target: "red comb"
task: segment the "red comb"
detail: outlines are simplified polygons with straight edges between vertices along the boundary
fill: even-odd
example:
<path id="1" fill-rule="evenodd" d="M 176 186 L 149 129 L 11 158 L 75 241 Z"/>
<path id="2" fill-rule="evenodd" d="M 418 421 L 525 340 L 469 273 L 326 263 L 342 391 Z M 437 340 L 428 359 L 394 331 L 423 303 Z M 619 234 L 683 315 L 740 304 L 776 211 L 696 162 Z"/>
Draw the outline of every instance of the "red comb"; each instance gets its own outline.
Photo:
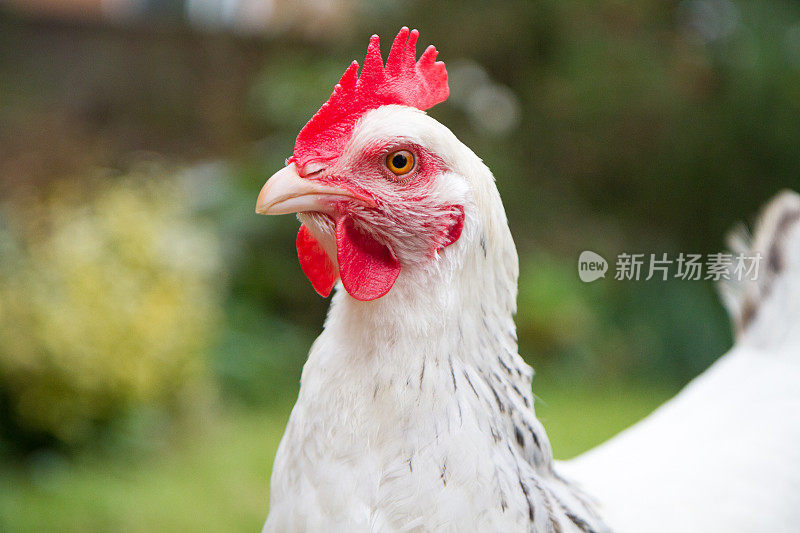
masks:
<path id="1" fill-rule="evenodd" d="M 290 160 L 295 162 L 301 167 L 311 161 L 325 161 L 337 157 L 341 152 L 355 124 L 365 112 L 389 104 L 398 104 L 425 110 L 447 99 L 449 92 L 445 63 L 435 61 L 437 52 L 434 46 L 429 46 L 417 62 L 416 57 L 416 46 L 418 31 L 403 26 L 394 41 L 384 67 L 377 34 L 371 37 L 361 75 L 357 76 L 358 62 L 354 60 L 347 69 L 328 100 L 303 128 L 297 137 L 294 154 Z"/>

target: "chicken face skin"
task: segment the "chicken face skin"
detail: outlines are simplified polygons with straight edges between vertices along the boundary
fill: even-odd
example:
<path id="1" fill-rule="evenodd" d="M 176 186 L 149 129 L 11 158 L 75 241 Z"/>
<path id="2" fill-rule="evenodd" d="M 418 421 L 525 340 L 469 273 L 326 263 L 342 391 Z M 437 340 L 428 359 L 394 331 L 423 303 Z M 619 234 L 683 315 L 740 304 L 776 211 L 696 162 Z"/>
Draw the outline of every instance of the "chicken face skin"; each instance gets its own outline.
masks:
<path id="1" fill-rule="evenodd" d="M 326 161 L 309 161 L 295 172 L 302 181 L 295 185 L 304 200 L 294 197 L 284 203 L 288 208 L 260 212 L 280 214 L 294 207 L 305 227 L 298 238 L 298 253 L 304 270 L 319 293 L 326 296 L 339 276 L 345 289 L 358 300 L 371 300 L 385 295 L 400 275 L 418 275 L 435 265 L 441 253 L 460 238 L 463 230 L 469 185 L 447 160 L 448 147 L 437 134 L 443 127 L 423 112 L 406 106 L 391 105 L 368 112 L 359 122 L 340 156 Z M 387 166 L 387 156 L 403 150 L 413 155 L 414 165 L 412 170 L 399 177 Z M 269 193 L 271 179 L 261 193 Z M 259 206 L 267 200 L 260 197 Z M 322 250 L 328 257 L 319 256 Z"/>

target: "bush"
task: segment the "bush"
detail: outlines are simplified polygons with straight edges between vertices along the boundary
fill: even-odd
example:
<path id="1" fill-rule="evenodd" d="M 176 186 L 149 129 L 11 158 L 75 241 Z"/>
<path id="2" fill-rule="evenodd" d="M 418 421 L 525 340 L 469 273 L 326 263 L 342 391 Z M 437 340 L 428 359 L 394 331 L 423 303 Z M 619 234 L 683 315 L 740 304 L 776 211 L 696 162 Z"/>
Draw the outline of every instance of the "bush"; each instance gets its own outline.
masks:
<path id="1" fill-rule="evenodd" d="M 192 220 L 186 194 L 174 180 L 151 179 L 145 170 L 116 180 L 91 180 L 90 185 L 61 182 L 50 187 L 46 193 L 18 194 L 0 205 L 0 426 L 6 439 L 23 446 L 38 445 L 44 440 L 78 446 L 89 439 L 100 429 L 140 408 L 162 410 L 170 414 L 183 413 L 202 402 L 210 390 L 204 357 L 215 336 L 219 315 L 219 245 L 213 233 Z"/>

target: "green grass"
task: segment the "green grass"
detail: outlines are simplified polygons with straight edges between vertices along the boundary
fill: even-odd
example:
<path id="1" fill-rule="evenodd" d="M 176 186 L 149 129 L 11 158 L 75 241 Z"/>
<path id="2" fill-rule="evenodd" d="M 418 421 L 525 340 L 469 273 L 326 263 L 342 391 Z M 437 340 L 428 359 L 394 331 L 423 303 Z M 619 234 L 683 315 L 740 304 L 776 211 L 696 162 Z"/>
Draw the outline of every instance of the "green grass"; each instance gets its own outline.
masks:
<path id="1" fill-rule="evenodd" d="M 647 415 L 677 392 L 674 388 L 620 385 L 597 388 L 589 387 L 581 383 L 568 383 L 552 384 L 543 381 L 538 374 L 534 381 L 535 407 L 537 416 L 544 426 L 550 439 L 554 454 L 557 459 L 569 459 L 601 443 Z"/>
<path id="2" fill-rule="evenodd" d="M 286 421 L 288 412 L 264 412 L 231 411 L 222 415 L 201 432 L 183 437 L 166 449 L 135 459 L 120 457 L 105 460 L 95 457 L 82 458 L 67 464 L 63 462 L 23 470 L 17 467 L 0 466 L 0 530 L 7 532 L 82 532 L 105 531 L 120 532 L 189 531 L 238 532 L 259 530 L 267 513 L 269 468 Z"/>
<path id="3" fill-rule="evenodd" d="M 73 460 L 43 460 L 34 468 L 0 464 L 0 530 L 7 532 L 78 532 L 111 531 L 118 532 L 187 531 L 242 532 L 259 530 L 267 512 L 269 468 L 289 412 L 288 408 L 264 412 L 228 410 L 203 429 L 190 432 L 163 449 L 130 457 L 100 458 L 94 455 Z M 646 414 L 672 393 L 627 387 L 590 391 L 584 387 L 560 385 L 540 386 L 537 379 L 537 413 L 545 424 L 558 457 L 567 458 L 597 444 Z"/>

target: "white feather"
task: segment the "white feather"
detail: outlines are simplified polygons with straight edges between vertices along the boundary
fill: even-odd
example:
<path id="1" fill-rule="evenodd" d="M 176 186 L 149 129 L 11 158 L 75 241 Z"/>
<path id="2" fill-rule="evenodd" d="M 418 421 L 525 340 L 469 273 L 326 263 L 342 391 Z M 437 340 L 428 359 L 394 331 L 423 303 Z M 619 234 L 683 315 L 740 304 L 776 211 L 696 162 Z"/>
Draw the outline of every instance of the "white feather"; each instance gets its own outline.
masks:
<path id="1" fill-rule="evenodd" d="M 559 467 L 599 500 L 601 514 L 616 532 L 797 532 L 800 528 L 800 222 L 800 197 L 793 193 L 783 193 L 766 208 L 751 246 L 740 240 L 739 252 L 760 252 L 765 260 L 758 280 L 728 292 L 732 313 L 740 329 L 735 346 L 677 396 L 640 423 L 575 460 Z M 743 322 L 741 311 L 746 307 L 753 316 Z"/>

